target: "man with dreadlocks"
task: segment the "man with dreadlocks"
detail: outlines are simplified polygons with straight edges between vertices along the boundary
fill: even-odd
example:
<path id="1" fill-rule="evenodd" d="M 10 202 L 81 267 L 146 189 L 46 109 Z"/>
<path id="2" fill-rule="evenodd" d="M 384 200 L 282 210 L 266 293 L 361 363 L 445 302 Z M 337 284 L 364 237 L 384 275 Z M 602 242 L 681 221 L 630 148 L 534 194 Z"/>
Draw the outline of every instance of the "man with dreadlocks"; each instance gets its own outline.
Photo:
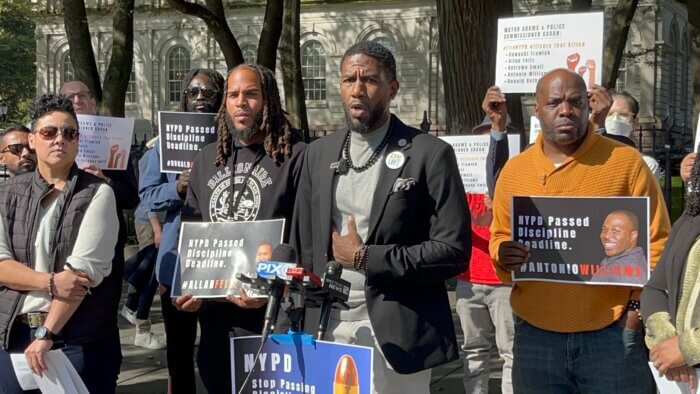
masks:
<path id="1" fill-rule="evenodd" d="M 470 217 L 454 153 L 450 145 L 428 134 L 406 125 L 390 113 L 390 103 L 396 96 L 399 86 L 393 54 L 380 44 L 366 41 L 353 46 L 345 52 L 341 62 L 340 91 L 345 111 L 347 127 L 311 144 L 307 150 L 300 181 L 292 227 L 292 240 L 300 254 L 303 265 L 319 274 L 324 272 L 328 260 L 338 261 L 344 266 L 342 277 L 351 283 L 348 311 L 332 312 L 327 332 L 333 341 L 374 347 L 374 393 L 429 393 L 430 368 L 458 358 L 458 345 L 444 281 L 466 270 L 470 252 Z"/>
<path id="2" fill-rule="evenodd" d="M 156 264 L 156 272 L 157 278 L 162 287 L 160 296 L 167 341 L 167 359 L 170 381 L 171 393 L 196 393 L 193 358 L 196 335 L 197 318 L 196 314 L 184 312 L 171 302 L 171 293 L 176 262 L 178 257 L 177 244 L 181 222 L 180 214 L 189 185 L 189 171 L 182 174 L 160 173 L 160 159 L 159 144 L 155 144 L 154 151 L 148 155 L 146 164 L 139 183 L 139 193 L 143 203 L 149 210 L 165 212 L 165 219 Z M 224 80 L 218 72 L 208 69 L 193 69 L 185 77 L 182 85 L 185 89 L 181 96 L 181 111 L 211 113 L 216 111 L 221 105 Z"/>
<path id="3" fill-rule="evenodd" d="M 290 223 L 303 155 L 306 145 L 301 141 L 299 133 L 292 129 L 282 109 L 274 73 L 263 66 L 243 63 L 229 72 L 224 93 L 225 98 L 217 116 L 217 142 L 204 147 L 194 160 L 186 201 L 182 211 L 182 220 L 215 222 L 222 221 L 245 221 L 283 218 Z M 208 391 L 215 393 L 231 392 L 229 341 L 229 331 L 238 336 L 259 334 L 262 330 L 266 299 L 228 296 L 231 303 L 205 302 L 186 293 L 175 301 L 185 310 L 198 310 L 202 335 L 197 359 L 201 378 Z M 288 238 L 289 231 L 285 225 L 284 243 Z"/>

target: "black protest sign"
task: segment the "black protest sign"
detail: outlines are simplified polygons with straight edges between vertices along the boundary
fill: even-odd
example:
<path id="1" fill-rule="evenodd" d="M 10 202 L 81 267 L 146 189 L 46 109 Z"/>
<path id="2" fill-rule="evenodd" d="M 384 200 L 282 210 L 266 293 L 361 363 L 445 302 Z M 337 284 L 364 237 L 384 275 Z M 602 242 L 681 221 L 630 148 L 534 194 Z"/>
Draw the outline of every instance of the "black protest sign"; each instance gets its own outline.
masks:
<path id="1" fill-rule="evenodd" d="M 525 280 L 637 286 L 643 286 L 649 278 L 649 203 L 647 197 L 610 197 L 590 198 L 568 197 L 512 197 L 511 238 L 530 247 L 531 255 L 529 261 L 513 272 L 513 280 Z"/>
<path id="2" fill-rule="evenodd" d="M 159 135 L 161 167 L 161 172 L 170 173 L 180 173 L 191 168 L 192 162 L 199 151 L 206 145 L 216 141 L 215 113 L 196 113 L 159 111 Z"/>
<path id="3" fill-rule="evenodd" d="M 181 227 L 178 251 L 179 255 L 178 271 L 179 281 L 179 293 L 173 289 L 174 295 L 191 294 L 196 297 L 207 298 L 224 297 L 230 294 L 240 295 L 240 289 L 245 288 L 249 296 L 261 296 L 237 279 L 237 274 L 244 274 L 248 276 L 255 276 L 257 262 L 270 260 L 273 249 L 281 243 L 284 225 L 284 219 L 243 222 L 183 222 Z"/>

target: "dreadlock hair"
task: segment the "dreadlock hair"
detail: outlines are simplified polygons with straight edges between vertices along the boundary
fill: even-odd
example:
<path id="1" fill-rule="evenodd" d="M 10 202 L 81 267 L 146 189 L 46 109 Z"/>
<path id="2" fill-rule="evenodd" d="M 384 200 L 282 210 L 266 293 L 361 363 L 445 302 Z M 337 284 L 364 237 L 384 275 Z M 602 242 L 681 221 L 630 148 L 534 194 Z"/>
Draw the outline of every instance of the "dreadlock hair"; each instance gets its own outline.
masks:
<path id="1" fill-rule="evenodd" d="M 381 44 L 371 41 L 362 41 L 355 44 L 346 50 L 341 60 L 341 66 L 346 58 L 358 54 L 362 54 L 373 58 L 379 61 L 382 67 L 387 73 L 390 82 L 396 80 L 396 64 L 395 59 L 391 51 Z"/>
<path id="2" fill-rule="evenodd" d="M 71 100 L 59 94 L 51 93 L 43 94 L 37 97 L 29 106 L 29 114 L 31 121 L 31 130 L 35 130 L 36 123 L 39 119 L 48 114 L 54 112 L 63 112 L 67 113 L 77 122 L 77 117 L 74 111 Z"/>
<path id="3" fill-rule="evenodd" d="M 195 76 L 200 74 L 205 75 L 212 79 L 215 87 L 219 89 L 219 92 L 223 92 L 224 88 L 224 80 L 222 75 L 218 72 L 214 70 L 205 68 L 196 68 L 189 71 L 185 76 L 182 82 L 182 86 L 183 90 L 187 88 Z M 180 110 L 182 112 L 186 112 L 187 95 L 181 93 Z M 219 97 L 219 101 L 214 107 L 220 107 L 223 100 L 224 95 L 222 93 Z"/>
<path id="4" fill-rule="evenodd" d="M 274 74 L 271 70 L 261 65 L 244 63 L 235 67 L 227 74 L 223 97 L 227 97 L 227 81 L 237 71 L 243 69 L 256 73 L 260 80 L 264 104 L 261 116 L 260 132 L 265 134 L 264 146 L 266 154 L 273 159 L 275 163 L 279 163 L 281 156 L 291 156 L 292 152 L 291 144 L 292 128 L 281 107 L 279 92 Z M 225 98 L 216 116 L 217 132 L 217 154 L 215 166 L 225 165 L 232 152 L 233 135 L 226 120 L 228 117 Z"/>
<path id="5" fill-rule="evenodd" d="M 687 213 L 692 216 L 697 216 L 700 212 L 700 158 L 696 157 L 691 173 L 689 183 L 687 196 L 685 202 L 685 208 Z"/>

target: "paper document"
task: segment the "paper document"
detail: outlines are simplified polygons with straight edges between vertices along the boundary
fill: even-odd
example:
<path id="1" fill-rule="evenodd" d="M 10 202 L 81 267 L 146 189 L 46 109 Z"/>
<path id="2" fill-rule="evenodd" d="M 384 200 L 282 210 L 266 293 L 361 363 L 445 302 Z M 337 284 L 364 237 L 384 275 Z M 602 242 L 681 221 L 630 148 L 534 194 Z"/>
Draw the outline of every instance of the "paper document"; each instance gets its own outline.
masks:
<path id="1" fill-rule="evenodd" d="M 658 371 L 651 361 L 648 364 L 656 383 L 659 394 L 692 394 L 688 383 L 672 381 Z M 696 367 L 696 377 L 698 374 L 698 370 Z"/>
<path id="2" fill-rule="evenodd" d="M 48 369 L 40 376 L 32 372 L 28 365 L 25 354 L 11 354 L 12 365 L 21 387 L 23 390 L 40 389 L 42 393 L 69 394 L 89 394 L 89 393 L 81 378 L 69 360 L 61 350 L 54 350 L 47 352 L 44 356 Z"/>

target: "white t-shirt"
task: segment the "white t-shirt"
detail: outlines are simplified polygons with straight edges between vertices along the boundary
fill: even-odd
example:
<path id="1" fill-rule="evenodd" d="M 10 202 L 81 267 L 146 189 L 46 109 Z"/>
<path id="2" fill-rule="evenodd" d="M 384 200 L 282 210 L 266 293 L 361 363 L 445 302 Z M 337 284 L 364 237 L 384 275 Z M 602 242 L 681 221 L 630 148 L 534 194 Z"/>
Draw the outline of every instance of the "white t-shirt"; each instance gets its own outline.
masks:
<path id="1" fill-rule="evenodd" d="M 98 188 L 84 215 L 73 249 L 67 260 L 75 269 L 86 272 L 92 283 L 92 287 L 98 286 L 111 271 L 114 254 L 114 247 L 117 241 L 119 226 L 116 210 L 116 203 L 113 191 L 107 184 L 102 184 Z M 39 207 L 39 224 L 33 252 L 35 257 L 35 270 L 39 272 L 49 272 L 52 265 L 50 251 L 52 223 L 58 199 L 57 197 L 45 207 Z M 19 308 L 19 314 L 31 312 L 48 312 L 51 304 L 51 300 L 47 290 L 28 291 Z M 14 255 L 10 249 L 4 219 L 0 217 L 0 265 L 6 260 L 14 260 Z"/>

